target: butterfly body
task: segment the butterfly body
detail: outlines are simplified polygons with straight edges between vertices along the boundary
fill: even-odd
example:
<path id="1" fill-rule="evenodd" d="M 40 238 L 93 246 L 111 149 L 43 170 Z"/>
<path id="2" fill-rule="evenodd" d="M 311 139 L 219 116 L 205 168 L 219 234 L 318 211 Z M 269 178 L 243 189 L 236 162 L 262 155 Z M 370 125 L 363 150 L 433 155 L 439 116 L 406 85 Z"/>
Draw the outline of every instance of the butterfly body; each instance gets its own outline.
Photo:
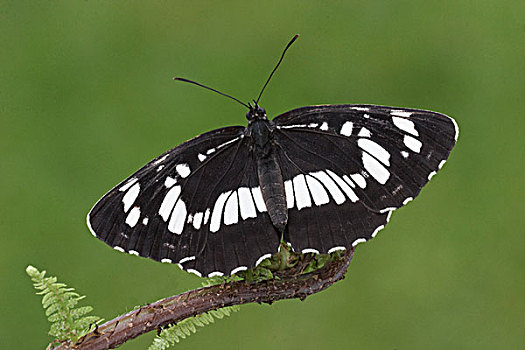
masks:
<path id="1" fill-rule="evenodd" d="M 275 130 L 275 125 L 267 119 L 265 110 L 261 107 L 255 106 L 248 112 L 247 117 L 249 123 L 245 133 L 247 142 L 251 143 L 252 158 L 255 159 L 259 184 L 264 202 L 273 225 L 279 234 L 283 233 L 287 223 L 288 217 L 286 205 L 286 198 L 283 179 L 276 152 L 276 146 L 273 134 Z"/>

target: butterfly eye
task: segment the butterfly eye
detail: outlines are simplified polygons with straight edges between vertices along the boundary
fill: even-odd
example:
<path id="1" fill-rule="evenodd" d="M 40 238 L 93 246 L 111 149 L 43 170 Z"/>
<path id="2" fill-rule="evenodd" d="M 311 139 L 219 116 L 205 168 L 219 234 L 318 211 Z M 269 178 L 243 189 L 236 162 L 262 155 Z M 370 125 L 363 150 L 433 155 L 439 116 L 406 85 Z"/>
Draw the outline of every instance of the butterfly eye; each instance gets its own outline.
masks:
<path id="1" fill-rule="evenodd" d="M 265 109 L 261 107 L 257 107 L 257 114 L 262 115 L 266 115 L 266 113 Z"/>

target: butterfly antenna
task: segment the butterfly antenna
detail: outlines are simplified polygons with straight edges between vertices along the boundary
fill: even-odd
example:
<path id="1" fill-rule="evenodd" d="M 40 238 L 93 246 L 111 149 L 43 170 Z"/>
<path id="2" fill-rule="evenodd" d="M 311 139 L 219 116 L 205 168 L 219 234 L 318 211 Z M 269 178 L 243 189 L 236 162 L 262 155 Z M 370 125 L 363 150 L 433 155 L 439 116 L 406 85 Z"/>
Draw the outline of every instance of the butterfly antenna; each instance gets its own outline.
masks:
<path id="1" fill-rule="evenodd" d="M 258 104 L 258 103 L 265 89 L 272 77 L 275 72 L 281 63 L 284 57 L 286 52 L 288 49 L 294 42 L 299 36 L 297 33 L 290 41 L 285 48 L 277 64 L 271 73 L 263 87 L 256 101 L 255 102 L 257 106 Z"/>
<path id="2" fill-rule="evenodd" d="M 232 96 L 229 95 L 221 92 L 217 90 L 204 85 L 194 81 L 179 77 L 175 77 L 174 80 L 179 81 L 190 83 L 204 88 L 217 93 L 221 95 L 236 101 L 237 102 L 249 109 L 251 109 L 249 105 Z"/>

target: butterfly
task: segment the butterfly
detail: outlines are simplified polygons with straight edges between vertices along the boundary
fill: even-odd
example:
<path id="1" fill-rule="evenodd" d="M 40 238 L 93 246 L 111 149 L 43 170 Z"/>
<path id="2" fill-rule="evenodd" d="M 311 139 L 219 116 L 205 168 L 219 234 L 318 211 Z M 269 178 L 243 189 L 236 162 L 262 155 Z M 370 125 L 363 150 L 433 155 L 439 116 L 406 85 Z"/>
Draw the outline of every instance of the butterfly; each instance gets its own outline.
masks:
<path id="1" fill-rule="evenodd" d="M 265 111 L 258 103 L 264 89 L 282 60 L 286 51 L 295 40 L 296 36 L 289 42 L 256 101 L 246 104 L 230 96 L 190 80 L 177 78 L 219 93 L 235 100 L 247 107 L 247 126 L 230 126 L 204 133 L 158 156 L 111 190 L 96 203 L 87 216 L 87 224 L 92 234 L 117 250 L 163 262 L 178 264 L 183 269 L 201 276 L 231 275 L 255 266 L 278 251 L 281 242 L 288 244 L 294 251 L 304 253 L 328 253 L 353 247 L 374 237 L 388 222 L 393 211 L 414 199 L 425 185 L 445 163 L 458 137 L 458 125 L 453 119 L 443 114 L 424 110 L 372 105 L 322 105 L 297 108 L 269 120 Z"/>

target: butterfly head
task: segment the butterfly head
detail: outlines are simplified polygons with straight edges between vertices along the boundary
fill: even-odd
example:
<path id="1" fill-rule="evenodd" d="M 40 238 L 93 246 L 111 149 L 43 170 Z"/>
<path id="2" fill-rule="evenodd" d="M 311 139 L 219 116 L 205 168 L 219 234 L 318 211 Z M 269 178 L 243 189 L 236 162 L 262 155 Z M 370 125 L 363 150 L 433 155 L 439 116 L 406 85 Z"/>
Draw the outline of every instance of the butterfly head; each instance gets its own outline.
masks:
<path id="1" fill-rule="evenodd" d="M 265 109 L 261 107 L 256 104 L 255 103 L 252 107 L 250 104 L 250 108 L 246 115 L 247 121 L 252 122 L 258 120 L 267 120 L 266 113 Z"/>

